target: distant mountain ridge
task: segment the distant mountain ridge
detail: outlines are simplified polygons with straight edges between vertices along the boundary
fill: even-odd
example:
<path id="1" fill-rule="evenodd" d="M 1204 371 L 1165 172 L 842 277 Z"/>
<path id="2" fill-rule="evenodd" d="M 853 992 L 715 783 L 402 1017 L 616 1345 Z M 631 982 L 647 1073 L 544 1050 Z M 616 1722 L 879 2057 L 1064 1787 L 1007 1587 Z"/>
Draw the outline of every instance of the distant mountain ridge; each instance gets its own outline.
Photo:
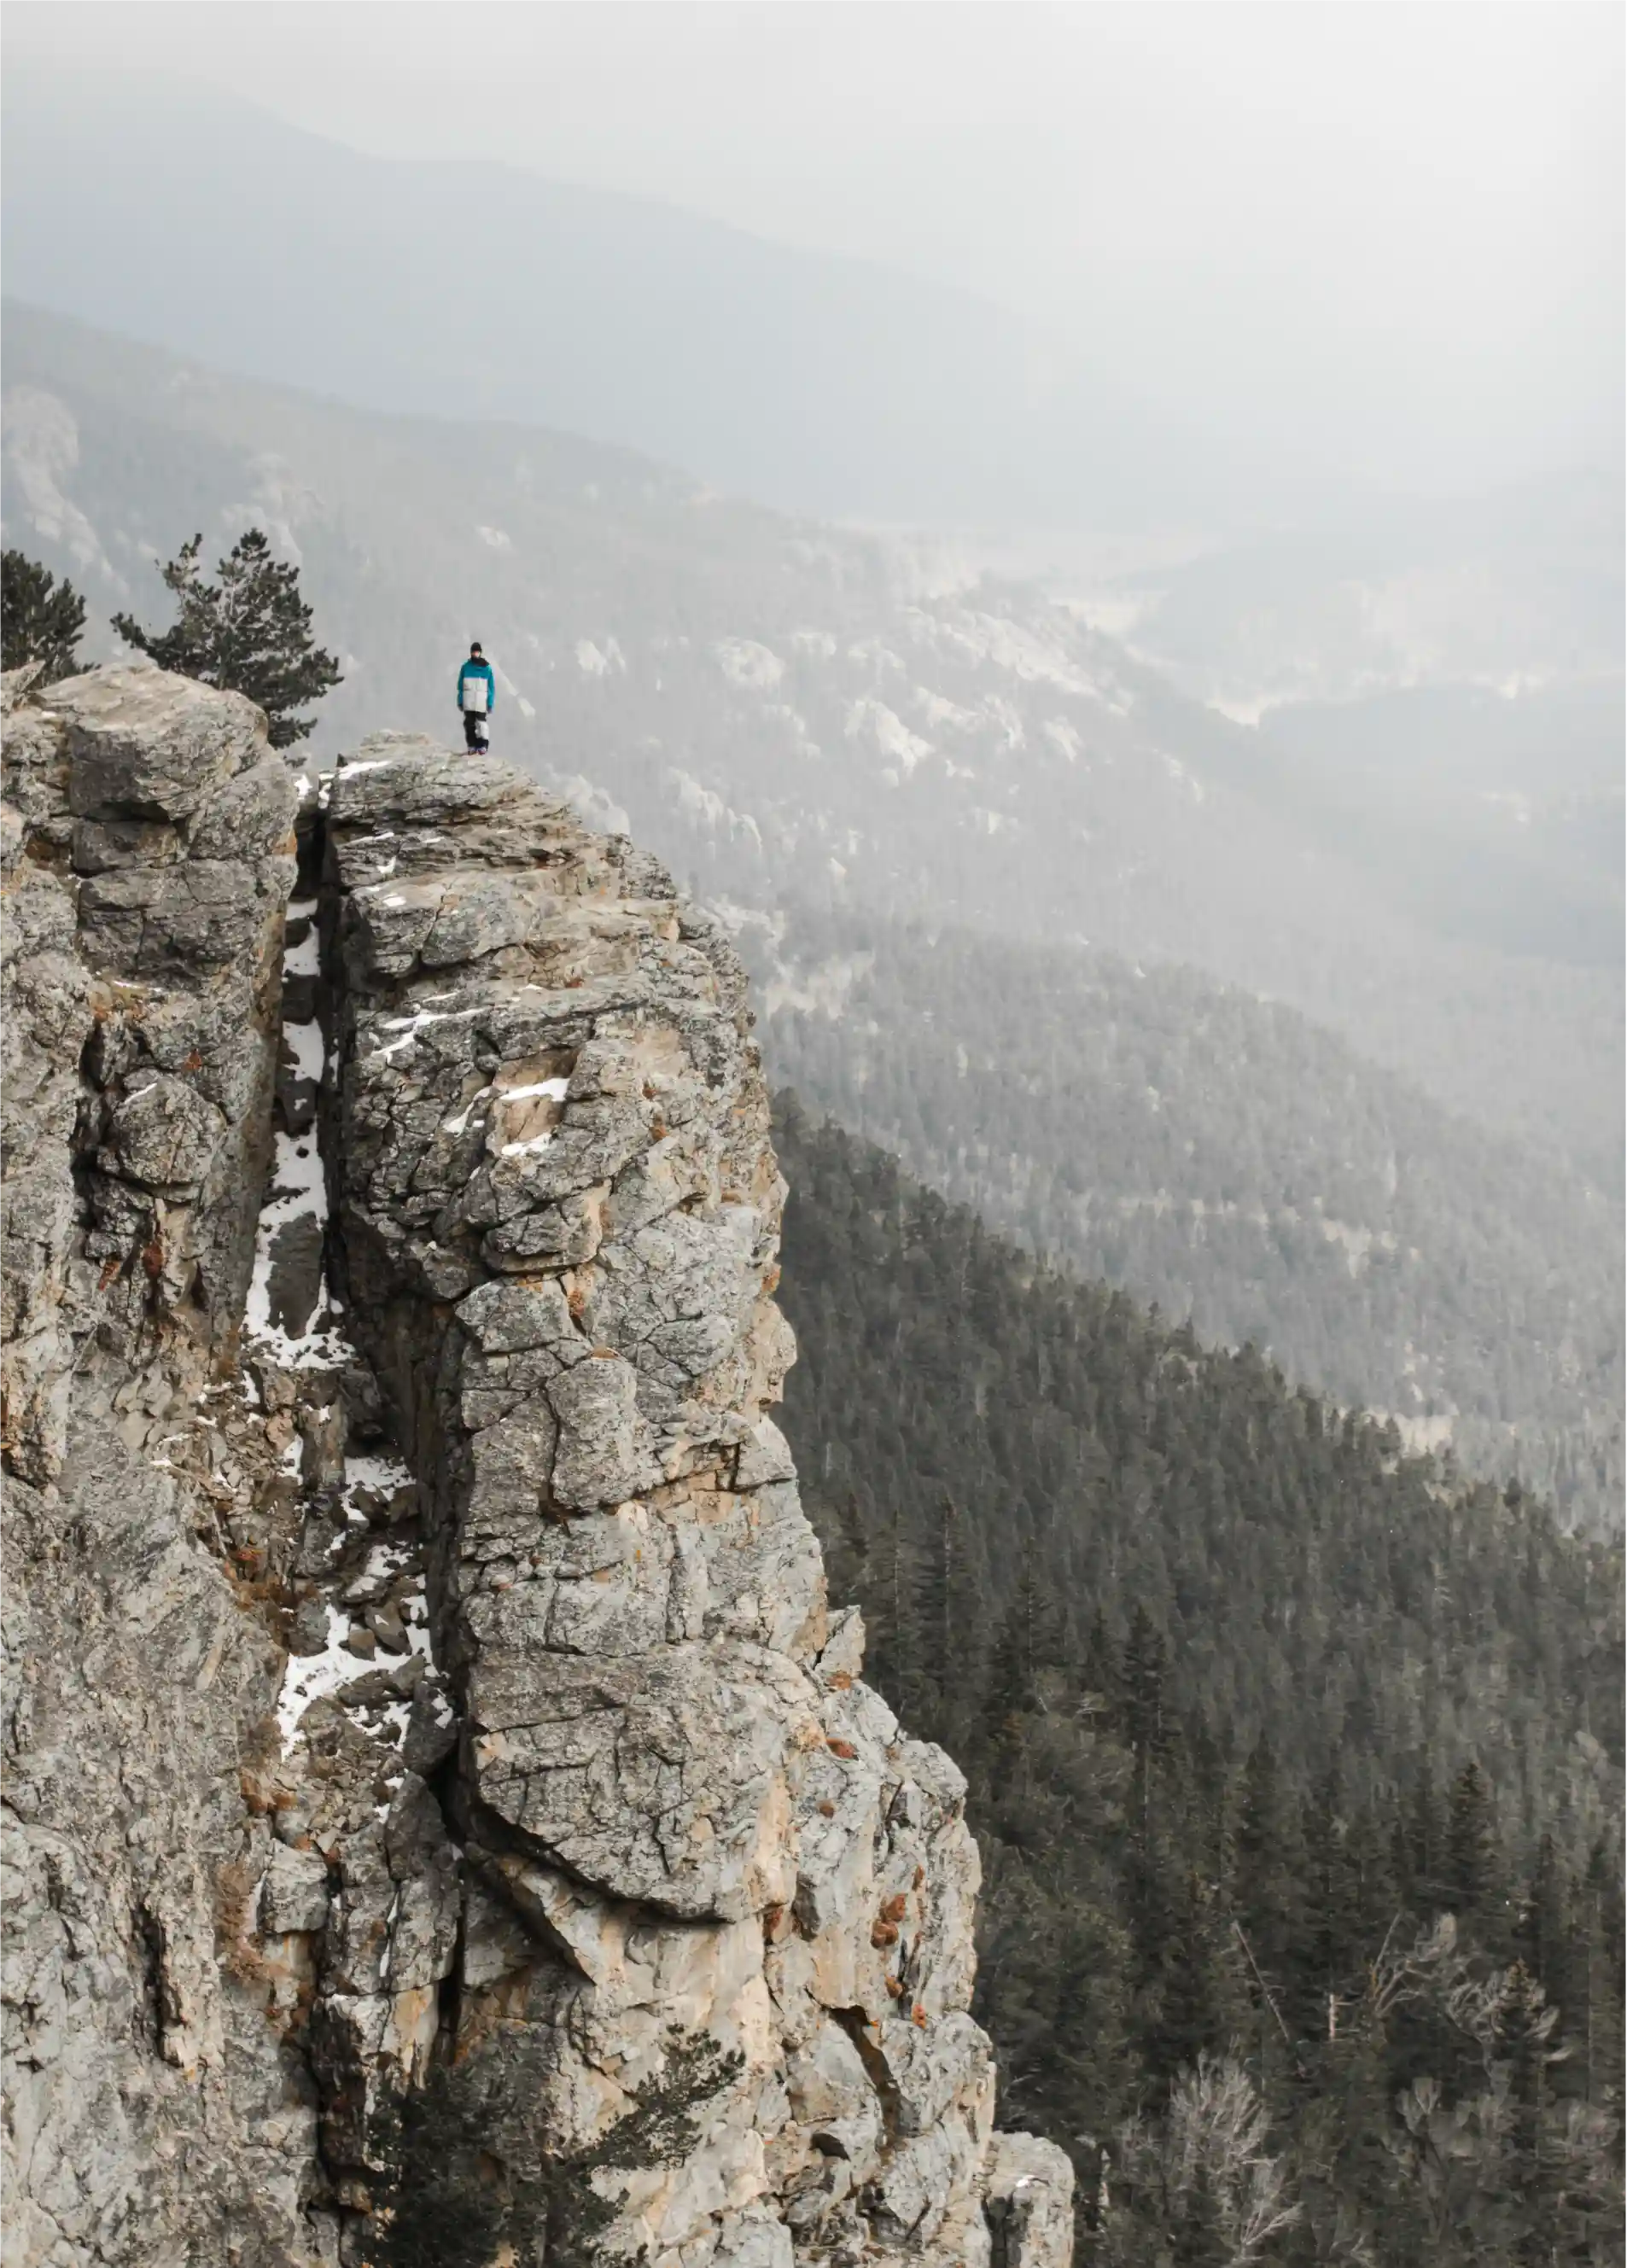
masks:
<path id="1" fill-rule="evenodd" d="M 49 72 L 23 63 L 6 73 L 4 255 L 10 291 L 179 351 L 390 412 L 554 424 L 683 463 L 705 480 L 794 509 L 887 519 L 931 512 L 1037 519 L 1236 512 L 1270 483 L 1270 466 L 1229 463 L 1040 339 L 1020 316 L 964 291 L 874 264 L 777 244 L 658 202 L 563 183 L 505 165 L 385 159 L 347 148 L 202 85 Z"/>

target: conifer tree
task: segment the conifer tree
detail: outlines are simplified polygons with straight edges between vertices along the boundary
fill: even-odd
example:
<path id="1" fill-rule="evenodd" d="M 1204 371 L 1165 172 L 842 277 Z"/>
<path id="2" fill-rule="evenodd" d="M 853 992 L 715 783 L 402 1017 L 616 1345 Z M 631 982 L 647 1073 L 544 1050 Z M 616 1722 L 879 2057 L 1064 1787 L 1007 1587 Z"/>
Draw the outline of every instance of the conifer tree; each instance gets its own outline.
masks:
<path id="1" fill-rule="evenodd" d="M 1169 1907 L 1170 1926 L 1163 1949 L 1155 2014 L 1146 2028 L 1144 2050 L 1150 2070 L 1160 2079 L 1170 2079 L 1204 2053 L 1225 2047 L 1244 2010 L 1239 1981 L 1211 1890 L 1189 1867 L 1174 1881 Z"/>
<path id="2" fill-rule="evenodd" d="M 939 1497 L 920 1549 L 912 1599 L 915 1641 L 918 1651 L 917 1680 L 943 1740 L 951 1747 L 966 1720 L 968 1697 L 978 1683 L 983 1639 L 970 1594 L 968 1537 L 964 1515 L 946 1491 Z"/>
<path id="3" fill-rule="evenodd" d="M 1451 1908 L 1462 1920 L 1482 1919 L 1495 1926 L 1494 1908 L 1498 1900 L 1498 1856 L 1490 1786 L 1477 1761 L 1471 1759 L 1462 1767 L 1453 1786 L 1448 1809 L 1446 1886 Z"/>
<path id="4" fill-rule="evenodd" d="M 1423 1915 L 1450 1903 L 1447 1859 L 1447 1832 L 1436 1786 L 1426 1770 L 1420 1771 L 1398 1806 L 1392 1841 L 1393 1863 L 1400 1896 L 1410 1910 Z"/>
<path id="5" fill-rule="evenodd" d="M 1307 2037 L 1328 2043 L 1337 2040 L 1346 2008 L 1353 1998 L 1359 1969 L 1353 1878 L 1337 1774 L 1326 1774 L 1306 1810 L 1304 1909 L 1299 2000 L 1300 2018 Z"/>
<path id="6" fill-rule="evenodd" d="M 917 1586 L 917 1617 L 924 1650 L 931 1656 L 940 1680 L 946 1674 L 956 1650 L 955 1616 L 958 1565 L 961 1546 L 960 1515 L 952 1498 L 946 1493 L 940 1496 L 923 1547 Z"/>
<path id="7" fill-rule="evenodd" d="M 996 1758 L 1015 1759 L 1022 1747 L 1024 1721 L 1038 1706 L 1038 1672 L 1043 1659 L 1044 1640 L 1038 1579 L 1031 1547 L 1025 1554 L 1018 1582 L 990 1659 L 985 1719 L 990 1747 Z"/>
<path id="8" fill-rule="evenodd" d="M 1116 1719 L 1121 1710 L 1120 1653 L 1110 1639 L 1100 1605 L 1096 1606 L 1087 1630 L 1079 1662 L 1079 1686 L 1083 1693 L 1098 1697 L 1108 1715 Z"/>
<path id="9" fill-rule="evenodd" d="M 335 659 L 315 644 L 309 632 L 313 609 L 299 598 L 298 568 L 275 559 L 263 531 L 250 528 L 217 564 L 217 584 L 202 582 L 199 561 L 202 535 L 197 534 L 160 571 L 166 585 L 180 600 L 177 620 L 166 631 L 149 632 L 124 613 L 113 616 L 113 626 L 128 643 L 169 670 L 247 696 L 266 711 L 273 747 L 289 747 L 314 730 L 314 720 L 295 714 L 342 681 Z"/>
<path id="10" fill-rule="evenodd" d="M 862 1594 L 870 1642 L 872 1674 L 900 1699 L 915 1692 L 918 1663 L 911 1594 L 909 1549 L 902 1500 L 895 1497 L 878 1524 L 877 1541 L 866 1557 L 867 1583 Z"/>
<path id="11" fill-rule="evenodd" d="M 1627 1943 L 1623 1925 L 1622 1879 L 1613 1857 L 1601 1838 L 1594 1845 L 1577 1888 L 1575 1940 L 1580 1979 L 1572 2021 L 1580 2041 L 1586 2101 L 1620 2106 L 1623 2080 L 1621 2014 L 1623 1998 L 1623 1955 Z"/>
<path id="12" fill-rule="evenodd" d="M 1520 1900 L 1514 1925 L 1513 1941 L 1518 1958 L 1548 1999 L 1566 2014 L 1571 2005 L 1572 1984 L 1570 1970 L 1571 1934 L 1564 1875 L 1552 1832 L 1545 1830 L 1539 1840 L 1534 1867 Z"/>
<path id="13" fill-rule="evenodd" d="M 1155 1775 L 1170 1753 L 1174 1731 L 1167 1712 L 1165 1690 L 1168 1663 L 1167 1645 L 1139 1600 L 1131 1610 L 1120 1673 L 1125 1736 L 1136 1764 L 1135 1815 L 1137 1834 L 1145 1842 L 1150 1831 Z"/>
<path id="14" fill-rule="evenodd" d="M 1093 1907 L 1080 1903 L 1069 1908 L 1056 1957 L 1052 2053 L 1066 2080 L 1070 2124 L 1056 2123 L 1060 2131 L 1104 2137 L 1133 2106 L 1126 2098 L 1128 2021 L 1125 1986 L 1130 1952 L 1122 1930 Z"/>
<path id="15" fill-rule="evenodd" d="M 65 577 L 59 582 L 47 569 L 16 549 L 6 549 L 0 559 L 0 664 L 7 672 L 34 661 L 42 665 L 37 684 L 51 684 L 73 674 L 77 666 L 76 655 L 85 617 L 85 604 Z"/>
<path id="16" fill-rule="evenodd" d="M 1283 1798 L 1276 1752 L 1268 1736 L 1263 1735 L 1249 1757 L 1240 1791 L 1234 1836 L 1233 1905 L 1254 1956 L 1268 1980 L 1281 1980 L 1289 1956 L 1295 1908 L 1294 1887 L 1302 1864 L 1296 1820 Z"/>

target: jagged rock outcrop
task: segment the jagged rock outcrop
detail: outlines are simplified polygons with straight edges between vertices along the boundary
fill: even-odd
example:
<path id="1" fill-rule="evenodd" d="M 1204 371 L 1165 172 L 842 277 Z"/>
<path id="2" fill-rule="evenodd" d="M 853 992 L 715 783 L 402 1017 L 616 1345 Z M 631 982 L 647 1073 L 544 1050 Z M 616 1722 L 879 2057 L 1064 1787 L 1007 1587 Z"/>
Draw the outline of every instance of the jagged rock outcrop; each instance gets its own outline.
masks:
<path id="1" fill-rule="evenodd" d="M 5 1086 L 11 1151 L 4 1264 L 4 1440 L 12 1468 L 36 1483 L 55 1476 L 65 1454 L 68 1382 L 76 1348 L 92 1336 L 104 1350 L 172 1368 L 183 1337 L 216 1350 L 232 1339 L 243 1310 L 258 1193 L 266 1171 L 283 909 L 293 873 L 295 784 L 252 704 L 149 668 L 77 677 L 7 715 L 4 855 L 8 929 Z"/>
<path id="2" fill-rule="evenodd" d="M 741 2268 L 886 2259 L 1057 2268 L 1071 2250 L 1066 2160 L 1049 2144 L 994 2134 L 991 2051 L 969 2013 L 977 1866 L 954 1764 L 908 1735 L 863 1680 L 858 1616 L 832 1608 L 772 1407 L 793 1350 L 772 1299 L 781 1197 L 741 973 L 725 936 L 625 841 L 599 837 L 504 767 L 391 734 L 366 743 L 303 819 L 278 1070 L 273 1018 L 295 787 L 245 704 L 141 670 L 98 673 L 22 705 L 8 721 L 8 977 L 25 1009 L 11 1176 L 27 1196 L 7 1252 L 7 1446 L 31 1509 L 13 1534 L 13 1890 L 26 1955 L 7 1983 L 18 2260 L 612 2261 Z"/>
<path id="3" fill-rule="evenodd" d="M 304 2210 L 316 2146 L 314 2091 L 254 1996 L 221 1961 L 254 1845 L 238 1776 L 277 1685 L 283 1653 L 232 1547 L 232 1520 L 269 1489 L 263 1449 L 238 1458 L 208 1418 L 215 1374 L 232 1364 L 269 1149 L 283 907 L 293 873 L 295 785 L 251 705 L 146 668 L 74 679 L 33 702 L 7 685 L 3 870 L 4 1207 L 0 1259 L 5 1485 L 4 1892 L 5 2261 L 314 2260 Z M 176 1471 L 176 1435 L 203 1443 L 197 1484 Z"/>

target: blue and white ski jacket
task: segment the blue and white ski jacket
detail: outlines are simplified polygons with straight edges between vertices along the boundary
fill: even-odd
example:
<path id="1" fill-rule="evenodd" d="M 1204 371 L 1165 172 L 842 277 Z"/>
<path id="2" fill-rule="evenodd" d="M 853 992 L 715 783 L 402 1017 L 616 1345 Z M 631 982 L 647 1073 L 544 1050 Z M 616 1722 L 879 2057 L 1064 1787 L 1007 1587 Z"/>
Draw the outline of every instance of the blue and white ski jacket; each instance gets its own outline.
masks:
<path id="1" fill-rule="evenodd" d="M 488 662 L 466 659 L 460 669 L 457 682 L 457 701 L 460 711 L 471 710 L 480 713 L 489 713 L 495 709 L 495 681 L 492 667 Z M 483 682 L 483 698 L 478 688 L 472 697 L 466 697 L 466 687 L 471 680 Z"/>

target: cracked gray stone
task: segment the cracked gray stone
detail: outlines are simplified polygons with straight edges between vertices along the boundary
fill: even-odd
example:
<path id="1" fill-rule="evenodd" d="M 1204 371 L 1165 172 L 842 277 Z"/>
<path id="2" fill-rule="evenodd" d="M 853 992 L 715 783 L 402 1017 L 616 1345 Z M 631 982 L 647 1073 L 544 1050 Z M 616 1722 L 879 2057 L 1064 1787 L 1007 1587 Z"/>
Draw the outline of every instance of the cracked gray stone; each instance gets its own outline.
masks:
<path id="1" fill-rule="evenodd" d="M 251 1388 L 234 1367 L 271 1131 L 295 788 L 250 704 L 141 666 L 94 673 L 40 695 L 7 680 L 3 967 L 11 1206 L 0 1259 L 7 1423 L 11 1769 L 7 1788 L 9 2200 L 28 2268 L 119 2268 L 234 2257 L 251 2268 L 357 2268 L 398 2198 L 401 2101 L 437 2077 L 481 2146 L 470 2191 L 526 2190 L 551 2156 L 592 2146 L 706 2043 L 723 2054 L 682 2161 L 605 2176 L 604 2262 L 640 2250 L 659 2268 L 772 2268 L 904 2257 L 934 2268 L 1063 2268 L 1071 2251 L 1066 2160 L 1028 2137 L 995 2137 L 990 2044 L 969 2014 L 977 1866 L 959 1771 L 864 1685 L 861 1618 L 828 1607 L 821 1557 L 772 1410 L 794 1347 L 771 1299 L 783 1197 L 743 977 L 726 936 L 644 853 L 593 833 L 514 772 L 404 734 L 379 734 L 337 770 L 327 801 L 320 926 L 332 1070 L 320 1101 L 283 1082 L 284 1120 L 315 1115 L 335 1206 L 328 1260 L 357 1352 L 298 1372 L 254 1350 Z M 306 1221 L 284 1227 L 271 1259 L 272 1319 L 293 1337 L 317 1311 L 324 1239 Z M 338 1636 L 352 1650 L 290 1732 L 275 1712 L 285 1667 L 313 1674 Z M 362 1447 L 404 1454 L 416 1485 L 346 1467 Z"/>

